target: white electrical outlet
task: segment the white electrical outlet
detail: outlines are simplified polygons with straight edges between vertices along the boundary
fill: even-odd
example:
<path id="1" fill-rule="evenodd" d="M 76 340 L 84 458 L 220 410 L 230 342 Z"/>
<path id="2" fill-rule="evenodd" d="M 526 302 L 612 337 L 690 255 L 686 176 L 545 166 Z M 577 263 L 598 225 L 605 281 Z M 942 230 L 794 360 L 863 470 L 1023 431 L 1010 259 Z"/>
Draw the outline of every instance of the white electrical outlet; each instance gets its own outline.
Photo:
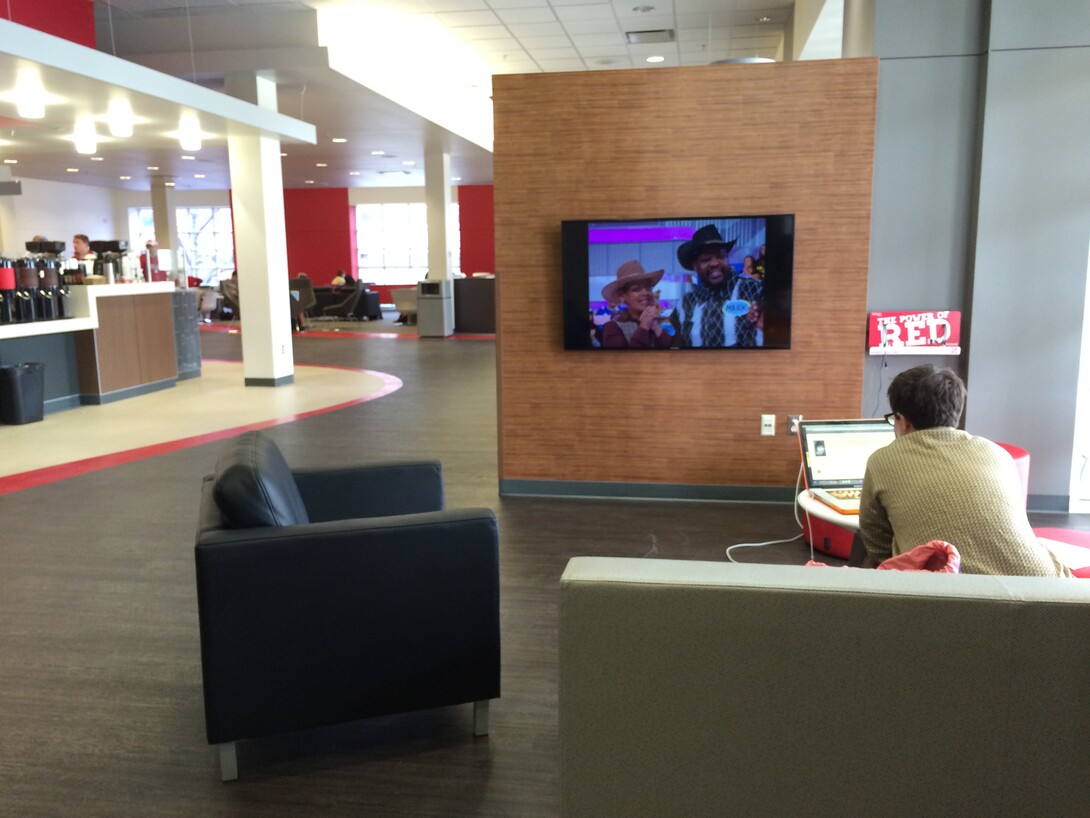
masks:
<path id="1" fill-rule="evenodd" d="M 761 414 L 761 436 L 773 436 L 775 433 L 775 414 Z"/>
<path id="2" fill-rule="evenodd" d="M 787 424 L 787 434 L 791 436 L 796 436 L 799 431 L 799 424 L 802 419 L 802 415 L 793 415 L 789 414 Z"/>

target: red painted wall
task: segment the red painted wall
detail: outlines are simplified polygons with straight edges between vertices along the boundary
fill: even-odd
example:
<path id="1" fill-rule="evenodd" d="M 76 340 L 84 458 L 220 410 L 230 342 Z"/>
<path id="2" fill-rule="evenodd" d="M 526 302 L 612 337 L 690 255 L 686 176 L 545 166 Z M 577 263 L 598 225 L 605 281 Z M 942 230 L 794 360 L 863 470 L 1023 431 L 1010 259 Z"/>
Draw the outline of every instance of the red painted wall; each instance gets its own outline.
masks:
<path id="1" fill-rule="evenodd" d="M 302 271 L 317 285 L 329 285 L 339 268 L 355 273 L 356 266 L 354 208 L 349 205 L 347 188 L 310 190 L 287 188 L 284 192 L 286 237 L 289 277 L 295 277 Z"/>
<path id="2" fill-rule="evenodd" d="M 0 4 L 0 18 L 44 32 L 92 48 L 96 48 L 96 42 L 93 4 L 92 0 L 3 0 Z"/>
<path id="3" fill-rule="evenodd" d="M 493 205 L 493 185 L 464 185 L 458 187 L 459 223 L 461 238 L 461 271 L 467 275 L 477 272 L 495 272 Z"/>

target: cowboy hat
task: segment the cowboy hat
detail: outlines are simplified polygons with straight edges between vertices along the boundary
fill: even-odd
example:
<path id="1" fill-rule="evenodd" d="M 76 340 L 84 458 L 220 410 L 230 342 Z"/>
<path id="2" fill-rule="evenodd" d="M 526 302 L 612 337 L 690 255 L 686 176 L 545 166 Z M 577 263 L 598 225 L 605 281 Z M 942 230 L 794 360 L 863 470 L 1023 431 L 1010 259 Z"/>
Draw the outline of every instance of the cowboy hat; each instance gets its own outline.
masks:
<path id="1" fill-rule="evenodd" d="M 612 307 L 619 301 L 622 291 L 629 285 L 641 281 L 646 281 L 649 288 L 655 286 L 661 279 L 664 273 L 663 269 L 647 273 L 638 260 L 625 261 L 617 270 L 616 279 L 602 288 L 602 295 Z"/>
<path id="2" fill-rule="evenodd" d="M 688 270 L 693 270 L 695 261 L 702 251 L 713 248 L 720 248 L 728 252 L 735 245 L 736 240 L 725 241 L 717 228 L 713 225 L 705 225 L 694 232 L 691 240 L 683 243 L 678 247 L 677 256 L 682 267 Z"/>

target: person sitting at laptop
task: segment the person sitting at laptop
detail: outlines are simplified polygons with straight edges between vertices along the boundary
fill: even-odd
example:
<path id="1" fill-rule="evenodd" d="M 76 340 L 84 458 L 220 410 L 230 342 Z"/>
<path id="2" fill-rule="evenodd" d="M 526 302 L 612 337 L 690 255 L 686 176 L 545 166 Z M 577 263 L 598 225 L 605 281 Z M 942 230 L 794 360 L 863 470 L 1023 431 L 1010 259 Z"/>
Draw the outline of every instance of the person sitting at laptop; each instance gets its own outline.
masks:
<path id="1" fill-rule="evenodd" d="M 927 364 L 904 371 L 895 377 L 887 390 L 891 412 L 886 418 L 894 427 L 896 440 L 869 456 L 863 481 L 859 515 L 860 535 L 866 554 L 863 566 L 872 566 L 934 539 L 949 542 L 959 550 L 963 573 L 1021 576 L 1068 576 L 1072 575 L 1035 536 L 1026 515 L 1020 480 L 1010 455 L 995 443 L 956 428 L 964 407 L 966 389 L 960 378 L 951 370 Z"/>

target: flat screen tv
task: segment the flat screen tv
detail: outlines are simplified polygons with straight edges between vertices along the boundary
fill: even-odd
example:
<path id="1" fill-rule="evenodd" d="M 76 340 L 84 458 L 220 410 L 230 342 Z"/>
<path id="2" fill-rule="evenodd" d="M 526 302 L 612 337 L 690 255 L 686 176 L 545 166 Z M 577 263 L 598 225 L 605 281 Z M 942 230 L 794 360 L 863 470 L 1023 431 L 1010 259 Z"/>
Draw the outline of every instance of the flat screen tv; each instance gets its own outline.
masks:
<path id="1" fill-rule="evenodd" d="M 768 215 L 667 218 L 632 220 L 571 220 L 562 222 L 563 306 L 564 348 L 574 350 L 639 349 L 790 349 L 794 235 L 794 215 Z"/>

